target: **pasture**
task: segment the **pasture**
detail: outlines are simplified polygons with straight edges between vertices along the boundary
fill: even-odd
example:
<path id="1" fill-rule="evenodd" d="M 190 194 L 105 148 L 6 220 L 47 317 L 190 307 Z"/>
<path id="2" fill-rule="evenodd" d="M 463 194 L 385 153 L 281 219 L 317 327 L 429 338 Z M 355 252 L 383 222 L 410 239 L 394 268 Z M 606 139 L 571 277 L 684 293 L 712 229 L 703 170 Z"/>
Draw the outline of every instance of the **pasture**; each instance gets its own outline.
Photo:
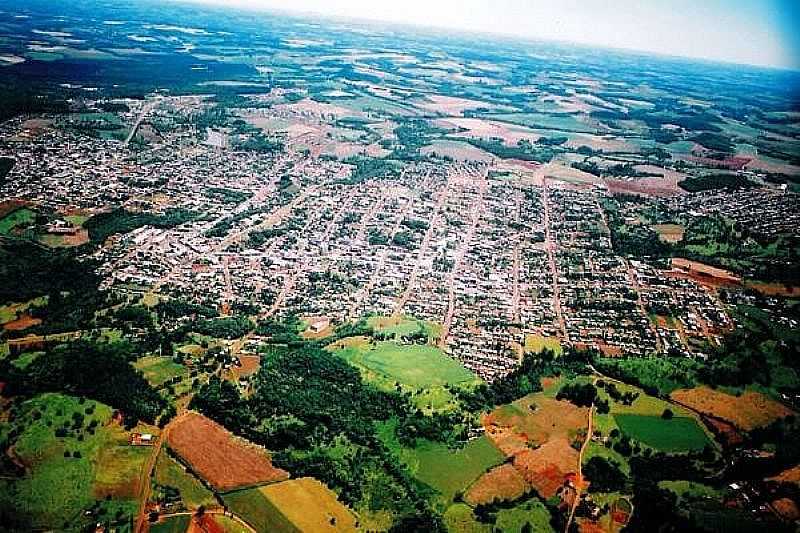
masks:
<path id="1" fill-rule="evenodd" d="M 415 448 L 409 448 L 400 444 L 395 435 L 395 421 L 377 424 L 379 437 L 383 442 L 408 469 L 415 478 L 438 491 L 447 502 L 451 501 L 457 492 L 465 490 L 474 481 L 485 472 L 503 462 L 503 454 L 499 452 L 489 439 L 482 437 L 471 440 L 463 448 L 453 451 L 444 444 L 419 439 Z"/>
<path id="2" fill-rule="evenodd" d="M 180 515 L 167 518 L 157 523 L 151 524 L 149 526 L 150 533 L 186 533 L 190 524 L 191 516 L 187 515 Z"/>
<path id="3" fill-rule="evenodd" d="M 216 501 L 213 494 L 197 479 L 181 465 L 169 456 L 163 449 L 157 459 L 154 476 L 155 482 L 160 485 L 178 489 L 182 500 L 188 509 L 196 509 L 202 505 L 208 507 L 215 505 Z"/>
<path id="4" fill-rule="evenodd" d="M 167 440 L 170 447 L 200 476 L 218 491 L 228 491 L 259 484 L 288 479 L 288 473 L 273 466 L 267 451 L 233 435 L 220 425 L 201 415 L 193 413 L 189 413 L 174 423 Z"/>
<path id="5" fill-rule="evenodd" d="M 634 440 L 661 451 L 668 452 L 685 452 L 697 450 L 701 450 L 707 445 L 711 444 L 706 434 L 694 418 L 686 417 L 675 417 L 668 420 L 659 416 L 630 414 L 615 414 L 614 419 L 622 432 Z"/>
<path id="6" fill-rule="evenodd" d="M 130 499 L 134 495 L 146 455 L 146 449 L 132 450 L 127 443 L 127 432 L 111 421 L 112 409 L 106 405 L 91 401 L 82 402 L 75 397 L 47 393 L 24 402 L 14 420 L 0 428 L 0 438 L 8 438 L 9 432 L 14 431 L 17 436 L 13 442 L 14 458 L 27 468 L 26 475 L 14 482 L 18 504 L 33 517 L 34 526 L 43 529 L 63 529 L 65 523 L 72 524 L 81 513 L 108 495 L 118 498 L 113 505 L 126 513 L 135 509 Z"/>
<path id="7" fill-rule="evenodd" d="M 357 530 L 357 518 L 355 514 L 339 502 L 335 494 L 318 480 L 306 477 L 281 482 L 257 488 L 225 494 L 222 498 L 232 511 L 254 526 L 257 531 L 267 531 L 279 533 L 291 533 L 299 531 L 323 531 L 348 532 Z"/>

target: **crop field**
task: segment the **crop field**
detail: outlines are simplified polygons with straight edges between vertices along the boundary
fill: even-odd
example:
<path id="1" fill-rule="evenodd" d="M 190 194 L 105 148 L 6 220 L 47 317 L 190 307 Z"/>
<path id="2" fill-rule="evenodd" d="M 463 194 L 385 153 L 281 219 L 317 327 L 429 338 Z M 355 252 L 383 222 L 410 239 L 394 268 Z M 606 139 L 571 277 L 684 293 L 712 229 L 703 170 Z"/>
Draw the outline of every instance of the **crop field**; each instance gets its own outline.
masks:
<path id="1" fill-rule="evenodd" d="M 167 455 L 166 451 L 162 451 L 159 455 L 157 459 L 154 478 L 157 484 L 178 489 L 182 500 L 188 509 L 196 509 L 202 505 L 208 507 L 217 503 L 212 493 L 198 480 L 181 465 Z"/>
<path id="2" fill-rule="evenodd" d="M 412 387 L 420 388 L 471 383 L 477 380 L 476 376 L 466 369 L 457 361 L 448 357 L 437 347 L 426 345 L 403 345 L 388 341 L 368 345 L 369 349 L 362 343 L 356 343 L 337 353 L 352 363 Z"/>
<path id="3" fill-rule="evenodd" d="M 357 518 L 353 512 L 339 502 L 335 494 L 318 480 L 311 478 L 299 478 L 257 488 L 229 493 L 222 497 L 231 510 L 251 524 L 259 531 L 267 531 L 279 533 L 291 533 L 301 531 L 329 531 L 342 532 L 357 531 Z"/>
<path id="4" fill-rule="evenodd" d="M 710 442 L 707 436 L 695 419 L 687 417 L 677 417 L 667 420 L 659 416 L 628 414 L 615 414 L 614 418 L 621 431 L 629 437 L 655 449 L 667 452 L 683 452 L 695 450 L 700 450 Z"/>
<path id="5" fill-rule="evenodd" d="M 559 130 L 578 133 L 585 133 L 594 134 L 606 129 L 580 121 L 577 114 L 559 113 L 514 113 L 512 114 L 499 114 L 487 115 L 487 117 L 496 120 L 509 123 L 532 128 Z"/>
<path id="6" fill-rule="evenodd" d="M 218 424 L 198 414 L 189 413 L 175 423 L 168 437 L 168 444 L 193 470 L 215 488 L 221 491 L 227 491 L 258 484 L 288 479 L 288 473 L 273 466 L 267 451 L 234 436 Z"/>
<path id="7" fill-rule="evenodd" d="M 471 505 L 485 504 L 495 501 L 513 501 L 519 498 L 529 489 L 529 485 L 514 466 L 510 464 L 504 464 L 490 470 L 484 474 L 474 483 L 470 487 L 464 496 L 464 500 Z"/>
<path id="8" fill-rule="evenodd" d="M 496 159 L 493 155 L 487 152 L 462 141 L 442 140 L 437 140 L 432 143 L 422 148 L 420 152 L 424 155 L 430 155 L 435 154 L 440 157 L 449 157 L 456 161 L 468 161 L 489 162 Z"/>
<path id="9" fill-rule="evenodd" d="M 154 356 L 149 356 L 139 359 L 133 366 L 142 371 L 146 379 L 154 386 L 158 386 L 175 377 L 188 375 L 188 371 L 184 366 L 174 362 L 171 358 Z"/>
<path id="10" fill-rule="evenodd" d="M 540 392 L 500 407 L 484 417 L 483 422 L 488 436 L 507 457 L 513 458 L 513 464 L 528 483 L 533 486 L 544 498 L 552 497 L 563 484 L 565 475 L 577 471 L 578 453 L 571 445 L 581 434 L 587 423 L 588 411 L 569 402 L 555 400 Z"/>
<path id="11" fill-rule="evenodd" d="M 795 414 L 791 410 L 782 404 L 769 398 L 761 393 L 753 391 L 745 391 L 739 397 L 706 387 L 696 387 L 698 388 L 676 390 L 670 395 L 672 399 L 696 410 L 725 420 L 746 431 L 765 426 L 776 420 Z"/>

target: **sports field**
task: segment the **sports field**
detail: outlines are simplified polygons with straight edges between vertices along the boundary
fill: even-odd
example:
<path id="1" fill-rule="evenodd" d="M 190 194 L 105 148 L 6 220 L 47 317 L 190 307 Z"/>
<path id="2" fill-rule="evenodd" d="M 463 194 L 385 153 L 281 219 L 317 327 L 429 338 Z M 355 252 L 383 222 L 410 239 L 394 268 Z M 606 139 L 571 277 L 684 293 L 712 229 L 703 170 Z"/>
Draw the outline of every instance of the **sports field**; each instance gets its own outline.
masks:
<path id="1" fill-rule="evenodd" d="M 292 533 L 300 531 L 317 531 L 348 532 L 357 530 L 357 516 L 337 500 L 336 494 L 316 479 L 306 477 L 286 481 L 257 488 L 229 493 L 222 497 L 232 511 L 254 526 L 257 531 L 266 531 L 278 533 Z"/>
<path id="2" fill-rule="evenodd" d="M 147 356 L 140 359 L 133 365 L 143 372 L 144 376 L 150 384 L 157 387 L 169 380 L 175 377 L 182 376 L 188 376 L 188 371 L 184 366 L 174 362 L 170 357 Z"/>
<path id="3" fill-rule="evenodd" d="M 351 348 L 337 352 L 352 363 L 412 387 L 420 388 L 467 383 L 477 381 L 476 376 L 466 369 L 457 361 L 448 357 L 437 347 L 426 345 L 403 345 L 390 341 L 374 343 L 368 348 Z"/>
<path id="4" fill-rule="evenodd" d="M 633 414 L 615 414 L 614 418 L 621 431 L 631 438 L 655 449 L 667 452 L 686 452 L 694 450 L 700 450 L 711 443 L 705 433 L 694 418 L 686 417 L 676 417 L 668 420 L 658 416 L 653 416 Z"/>

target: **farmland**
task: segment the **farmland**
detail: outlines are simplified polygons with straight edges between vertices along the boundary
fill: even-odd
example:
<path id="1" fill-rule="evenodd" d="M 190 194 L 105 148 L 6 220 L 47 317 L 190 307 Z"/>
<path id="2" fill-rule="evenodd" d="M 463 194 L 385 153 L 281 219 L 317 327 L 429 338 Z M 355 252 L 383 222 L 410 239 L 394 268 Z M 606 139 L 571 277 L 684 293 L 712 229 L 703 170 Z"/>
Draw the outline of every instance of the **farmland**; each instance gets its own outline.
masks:
<path id="1" fill-rule="evenodd" d="M 209 532 L 274 531 L 461 532 L 777 531 L 797 529 L 800 410 L 800 119 L 800 73 L 580 46 L 368 23 L 157 2 L 0 0 L 0 412 L 0 530 L 21 531 Z M 630 20 L 615 17 L 623 37 Z"/>
<path id="2" fill-rule="evenodd" d="M 194 471 L 217 490 L 226 491 L 258 484 L 283 480 L 289 476 L 286 472 L 272 466 L 268 453 L 264 450 L 235 437 L 218 424 L 200 415 L 188 414 L 173 427 L 168 438 L 168 444 Z"/>
<path id="3" fill-rule="evenodd" d="M 299 478 L 252 489 L 224 494 L 224 501 L 234 512 L 242 517 L 259 531 L 272 531 L 284 533 L 327 530 L 341 532 L 354 532 L 357 528 L 357 519 L 353 513 L 338 501 L 335 494 L 317 480 L 310 478 Z"/>
<path id="4" fill-rule="evenodd" d="M 750 430 L 767 425 L 776 420 L 792 415 L 792 411 L 780 403 L 765 396 L 761 393 L 754 391 L 746 391 L 737 396 L 705 387 L 699 387 L 692 389 L 683 389 L 674 391 L 670 396 L 675 400 L 694 409 L 723 419 L 744 430 Z"/>

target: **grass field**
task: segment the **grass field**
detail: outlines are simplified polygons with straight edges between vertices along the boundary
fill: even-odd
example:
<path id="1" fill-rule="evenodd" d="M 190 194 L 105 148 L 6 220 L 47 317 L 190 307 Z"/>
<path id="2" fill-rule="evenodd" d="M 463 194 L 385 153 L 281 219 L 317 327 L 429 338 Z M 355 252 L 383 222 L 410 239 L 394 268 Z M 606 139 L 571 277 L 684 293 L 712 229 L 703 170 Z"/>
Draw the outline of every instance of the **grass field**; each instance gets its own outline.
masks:
<path id="1" fill-rule="evenodd" d="M 126 499 L 134 489 L 147 451 L 143 449 L 128 452 L 127 435 L 118 425 L 108 425 L 112 411 L 108 406 L 90 401 L 81 404 L 77 398 L 58 394 L 44 394 L 22 403 L 19 415 L 10 423 L 0 427 L 0 437 L 5 438 L 12 429 L 18 433 L 13 449 L 16 456 L 28 469 L 28 474 L 15 482 L 17 504 L 35 518 L 33 526 L 61 530 L 76 524 L 83 511 L 109 494 L 123 499 L 107 502 L 123 512 L 135 512 L 135 504 Z M 65 426 L 69 427 L 66 436 L 57 438 L 54 431 Z M 83 417 L 82 424 L 75 423 L 79 412 Z M 97 422 L 96 429 L 90 429 L 92 420 Z"/>
<path id="2" fill-rule="evenodd" d="M 248 490 L 229 493 L 222 497 L 233 512 L 242 517 L 259 531 L 267 531 L 279 533 L 291 533 L 301 531 L 319 531 L 348 532 L 357 530 L 357 518 L 350 510 L 339 502 L 335 494 L 318 480 L 311 478 L 299 478 Z"/>
<path id="3" fill-rule="evenodd" d="M 560 355 L 564 352 L 558 339 L 553 337 L 547 337 L 540 335 L 530 334 L 525 336 L 525 343 L 524 348 L 526 352 L 533 353 L 540 353 L 546 349 L 551 351 L 558 355 Z"/>
<path id="4" fill-rule="evenodd" d="M 170 357 L 148 356 L 140 359 L 133 366 L 142 371 L 145 377 L 152 385 L 157 387 L 169 380 L 175 377 L 188 375 L 188 371 L 184 366 L 174 362 Z"/>
<path id="5" fill-rule="evenodd" d="M 404 336 L 409 336 L 422 333 L 426 334 L 430 340 L 436 340 L 442 334 L 442 325 L 434 322 L 419 320 L 409 317 L 379 316 L 372 316 L 367 319 L 367 323 L 374 331 L 387 335 L 392 335 L 397 340 Z"/>
<path id="6" fill-rule="evenodd" d="M 180 516 L 170 517 L 161 522 L 149 526 L 150 533 L 186 533 L 191 519 L 190 515 L 182 515 Z"/>
<path id="7" fill-rule="evenodd" d="M 197 479 L 174 460 L 168 456 L 166 452 L 162 451 L 157 459 L 154 479 L 159 485 L 171 487 L 178 489 L 182 499 L 188 509 L 196 509 L 202 505 L 208 507 L 216 503 L 214 495 Z"/>
<path id="8" fill-rule="evenodd" d="M 631 438 L 655 449 L 667 452 L 685 452 L 693 450 L 700 450 L 710 442 L 707 436 L 695 419 L 687 417 L 677 417 L 667 420 L 657 416 L 630 414 L 615 414 L 614 418 L 621 431 Z"/>
<path id="9" fill-rule="evenodd" d="M 349 348 L 337 352 L 350 362 L 412 387 L 420 388 L 476 382 L 476 376 L 466 369 L 457 361 L 448 357 L 437 347 L 425 345 L 403 345 L 387 341 L 373 344 L 367 351 L 362 348 Z"/>
<path id="10" fill-rule="evenodd" d="M 449 449 L 445 444 L 428 441 L 419 441 L 415 448 L 404 447 L 397 440 L 395 434 L 395 424 L 391 422 L 378 424 L 378 434 L 382 441 L 407 467 L 413 476 L 441 493 L 446 502 L 450 502 L 456 493 L 464 490 L 475 480 L 489 469 L 503 462 L 504 457 L 487 437 L 482 437 L 472 440 L 461 449 L 454 451 Z"/>
<path id="11" fill-rule="evenodd" d="M 29 225 L 35 221 L 36 215 L 32 210 L 26 208 L 22 208 L 14 211 L 0 219 L 0 234 L 7 235 L 13 230 L 19 226 Z"/>

